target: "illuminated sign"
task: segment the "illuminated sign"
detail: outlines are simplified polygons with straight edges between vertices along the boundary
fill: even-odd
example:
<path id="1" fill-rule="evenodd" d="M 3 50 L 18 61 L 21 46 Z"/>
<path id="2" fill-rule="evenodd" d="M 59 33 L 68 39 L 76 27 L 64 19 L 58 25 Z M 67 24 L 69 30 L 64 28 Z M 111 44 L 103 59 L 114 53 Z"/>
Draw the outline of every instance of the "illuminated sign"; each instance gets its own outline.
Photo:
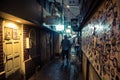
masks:
<path id="1" fill-rule="evenodd" d="M 64 25 L 56 25 L 56 31 L 63 31 L 64 29 Z"/>

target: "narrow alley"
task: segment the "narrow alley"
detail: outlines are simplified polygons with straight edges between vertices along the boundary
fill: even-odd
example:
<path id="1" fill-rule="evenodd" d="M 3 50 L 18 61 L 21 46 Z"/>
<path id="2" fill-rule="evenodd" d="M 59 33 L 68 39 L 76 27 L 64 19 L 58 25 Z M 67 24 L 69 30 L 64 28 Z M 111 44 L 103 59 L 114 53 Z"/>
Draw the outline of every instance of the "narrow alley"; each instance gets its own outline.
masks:
<path id="1" fill-rule="evenodd" d="M 0 80 L 120 80 L 120 0 L 0 0 Z"/>

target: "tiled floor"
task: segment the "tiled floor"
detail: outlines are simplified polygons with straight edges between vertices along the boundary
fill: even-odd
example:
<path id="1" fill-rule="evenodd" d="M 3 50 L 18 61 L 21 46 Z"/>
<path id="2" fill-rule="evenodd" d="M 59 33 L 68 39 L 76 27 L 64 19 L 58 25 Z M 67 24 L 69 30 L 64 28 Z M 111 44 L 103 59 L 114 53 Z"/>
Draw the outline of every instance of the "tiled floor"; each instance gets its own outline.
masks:
<path id="1" fill-rule="evenodd" d="M 29 80 L 83 80 L 81 79 L 83 78 L 79 79 L 79 76 L 82 76 L 80 75 L 78 75 L 77 72 L 78 71 L 76 67 L 72 62 L 67 64 L 65 61 L 63 66 L 61 62 L 59 59 L 57 59 L 53 61 L 46 65 L 38 72 L 32 76 Z"/>

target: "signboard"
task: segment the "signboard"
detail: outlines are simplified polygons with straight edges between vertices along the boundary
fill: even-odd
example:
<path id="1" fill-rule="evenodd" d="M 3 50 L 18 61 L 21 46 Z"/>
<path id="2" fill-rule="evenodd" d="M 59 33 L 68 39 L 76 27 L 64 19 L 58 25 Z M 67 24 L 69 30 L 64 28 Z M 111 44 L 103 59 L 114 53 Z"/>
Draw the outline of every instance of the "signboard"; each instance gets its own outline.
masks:
<path id="1" fill-rule="evenodd" d="M 49 25 L 58 25 L 60 20 L 59 21 L 59 17 L 57 16 L 46 16 L 45 21 L 46 24 Z"/>
<path id="2" fill-rule="evenodd" d="M 78 19 L 77 18 L 73 18 L 72 20 L 71 18 L 71 26 L 73 30 L 74 31 L 78 31 L 79 26 L 78 25 Z"/>
<path id="3" fill-rule="evenodd" d="M 54 0 L 47 0 L 50 2 L 54 2 Z"/>

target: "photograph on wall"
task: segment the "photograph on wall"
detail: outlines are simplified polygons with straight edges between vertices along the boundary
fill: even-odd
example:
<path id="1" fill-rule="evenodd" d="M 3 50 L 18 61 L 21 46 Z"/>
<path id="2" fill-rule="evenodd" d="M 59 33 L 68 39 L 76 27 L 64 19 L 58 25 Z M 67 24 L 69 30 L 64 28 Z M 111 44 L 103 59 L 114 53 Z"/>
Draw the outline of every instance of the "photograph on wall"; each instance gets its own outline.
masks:
<path id="1" fill-rule="evenodd" d="M 14 40 L 18 40 L 19 39 L 18 34 L 18 30 L 17 29 L 13 29 L 13 38 Z"/>
<path id="2" fill-rule="evenodd" d="M 12 39 L 12 33 L 13 35 L 12 31 L 12 28 L 6 27 L 4 27 L 4 38 L 5 40 L 9 40 Z"/>

